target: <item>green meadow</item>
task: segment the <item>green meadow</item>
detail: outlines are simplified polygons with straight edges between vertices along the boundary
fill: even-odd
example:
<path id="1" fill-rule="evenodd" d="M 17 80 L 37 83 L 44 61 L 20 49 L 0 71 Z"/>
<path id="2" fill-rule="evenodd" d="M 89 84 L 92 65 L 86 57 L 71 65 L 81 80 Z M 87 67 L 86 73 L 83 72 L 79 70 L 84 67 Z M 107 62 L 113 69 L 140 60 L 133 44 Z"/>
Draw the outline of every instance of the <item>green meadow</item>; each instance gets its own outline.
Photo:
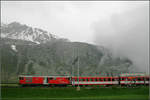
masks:
<path id="1" fill-rule="evenodd" d="M 37 87 L 10 87 L 2 86 L 1 89 L 1 94 L 2 100 L 149 100 L 149 87 L 145 87 L 127 88 L 111 87 L 107 88 L 91 87 L 81 87 L 80 91 L 76 91 L 78 90 L 74 87 Z"/>

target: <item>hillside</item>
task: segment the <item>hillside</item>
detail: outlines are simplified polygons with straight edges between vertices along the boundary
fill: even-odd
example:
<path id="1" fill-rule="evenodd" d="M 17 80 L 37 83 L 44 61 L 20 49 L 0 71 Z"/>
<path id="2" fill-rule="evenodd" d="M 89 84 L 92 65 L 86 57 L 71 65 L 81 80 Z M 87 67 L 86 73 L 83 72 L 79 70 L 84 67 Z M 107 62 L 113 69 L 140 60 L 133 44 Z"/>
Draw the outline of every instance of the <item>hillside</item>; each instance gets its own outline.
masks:
<path id="1" fill-rule="evenodd" d="M 113 57 L 110 51 L 103 47 L 100 47 L 93 45 L 85 43 L 77 42 L 70 42 L 66 39 L 57 38 L 53 39 L 44 40 L 46 39 L 40 38 L 37 42 L 36 40 L 32 40 L 32 41 L 25 38 L 20 38 L 20 35 L 22 32 L 20 28 L 20 33 L 17 30 L 17 34 L 16 38 L 15 36 L 16 31 L 12 31 L 14 30 L 14 28 L 10 29 L 8 26 L 9 30 L 8 32 L 7 30 L 6 32 L 7 28 L 6 25 L 4 31 L 2 26 L 2 33 L 5 34 L 10 34 L 6 36 L 3 35 L 2 39 L 0 40 L 1 46 L 1 76 L 2 82 L 17 82 L 17 76 L 22 74 L 29 75 L 71 75 L 72 71 L 72 68 L 74 68 L 74 75 L 77 75 L 77 65 L 76 61 L 78 56 L 79 63 L 80 67 L 80 75 L 83 76 L 91 76 L 108 74 L 115 75 L 118 73 L 123 72 L 128 72 L 130 67 L 132 63 L 128 58 L 120 57 Z M 21 37 L 24 37 L 25 33 L 23 36 L 21 35 Z M 45 42 L 40 42 L 43 41 Z"/>

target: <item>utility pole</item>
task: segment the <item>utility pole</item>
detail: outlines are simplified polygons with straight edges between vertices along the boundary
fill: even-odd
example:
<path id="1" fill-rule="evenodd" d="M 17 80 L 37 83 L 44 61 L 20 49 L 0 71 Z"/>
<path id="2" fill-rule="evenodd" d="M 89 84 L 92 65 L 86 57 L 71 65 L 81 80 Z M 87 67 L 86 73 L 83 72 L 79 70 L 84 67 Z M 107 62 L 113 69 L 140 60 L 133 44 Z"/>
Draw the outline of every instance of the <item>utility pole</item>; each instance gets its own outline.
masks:
<path id="1" fill-rule="evenodd" d="M 72 83 L 74 87 L 74 79 L 73 80 L 74 74 L 74 64 L 72 64 L 72 81 L 73 83 Z M 75 57 L 75 51 L 73 47 L 73 60 Z"/>
<path id="2" fill-rule="evenodd" d="M 2 51 L 2 48 L 1 50 L 2 46 L 2 43 L 0 43 L 0 69 L 2 72 L 2 62 L 1 64 L 2 58 L 2 53 L 1 55 Z M 0 41 L 2 41 L 1 37 L 1 33 L 2 25 L 0 25 Z M 0 84 L 2 81 L 1 82 L 2 78 L 5 78 L 6 80 L 5 75 L 0 74 L 2 75 L 2 76 L 0 80 Z M 0 89 L 1 91 L 1 86 Z M 1 96 L 1 95 L 0 94 L 0 96 Z"/>
<path id="3" fill-rule="evenodd" d="M 78 56 L 78 87 L 79 85 L 79 54 Z"/>
<path id="4" fill-rule="evenodd" d="M 78 61 L 78 85 L 77 90 L 80 91 L 79 80 L 79 59 L 80 61 L 79 56 L 79 51 L 77 47 L 77 49 Z"/>

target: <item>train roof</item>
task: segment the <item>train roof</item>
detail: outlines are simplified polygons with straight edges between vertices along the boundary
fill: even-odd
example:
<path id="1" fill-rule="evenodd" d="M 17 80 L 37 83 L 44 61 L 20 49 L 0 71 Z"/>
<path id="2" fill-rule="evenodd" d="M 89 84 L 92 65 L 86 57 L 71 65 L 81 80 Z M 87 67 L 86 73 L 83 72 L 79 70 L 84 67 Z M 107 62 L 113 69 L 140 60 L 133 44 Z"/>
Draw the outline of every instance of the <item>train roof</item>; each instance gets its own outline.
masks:
<path id="1" fill-rule="evenodd" d="M 20 75 L 17 77 L 71 77 L 78 78 L 78 76 L 66 76 L 68 75 L 64 76 L 66 75 L 62 76 L 64 75 L 59 76 L 55 75 L 51 76 L 53 75 L 49 76 L 46 76 L 42 75 L 44 76 L 40 75 L 39 76 L 37 75 Z M 133 74 L 135 75 L 131 74 L 124 74 L 119 76 L 122 77 L 149 77 L 149 75 L 145 75 L 143 74 L 144 75 L 140 74 L 141 75 Z M 101 77 L 102 78 L 106 78 L 115 77 L 113 78 L 120 77 L 118 76 L 79 76 L 79 78 L 87 77 L 86 78 L 88 77 L 93 78 Z"/>
<path id="2" fill-rule="evenodd" d="M 32 75 L 20 75 L 17 77 L 72 77 L 70 76 L 44 76 Z"/>
<path id="3" fill-rule="evenodd" d="M 124 73 L 119 75 L 122 77 L 125 77 L 132 76 L 130 77 L 135 76 L 150 76 L 145 73 Z"/>
<path id="4" fill-rule="evenodd" d="M 17 77 L 72 77 L 77 78 L 79 76 L 44 76 L 32 75 L 20 75 Z M 116 77 L 118 76 L 80 76 L 79 78 L 87 77 L 86 78 L 88 77 L 93 78 L 101 77 L 104 78 Z"/>

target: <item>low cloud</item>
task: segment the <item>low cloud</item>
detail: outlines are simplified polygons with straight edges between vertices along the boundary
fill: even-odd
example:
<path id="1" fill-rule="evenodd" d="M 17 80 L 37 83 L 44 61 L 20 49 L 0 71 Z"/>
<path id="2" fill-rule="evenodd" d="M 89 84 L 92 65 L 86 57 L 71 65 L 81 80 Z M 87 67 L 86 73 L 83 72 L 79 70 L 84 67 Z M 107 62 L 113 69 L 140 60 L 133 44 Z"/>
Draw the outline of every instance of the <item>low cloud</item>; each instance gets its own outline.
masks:
<path id="1" fill-rule="evenodd" d="M 99 20 L 99 21 L 94 23 L 93 26 L 95 38 L 94 36 L 94 42 L 99 45 L 102 45 L 112 50 L 114 55 L 119 56 L 123 56 L 127 57 L 132 60 L 133 63 L 135 67 L 135 70 L 139 72 L 148 72 L 149 64 L 148 66 L 149 60 L 149 56 L 148 58 L 149 52 L 149 7 L 148 5 L 144 5 L 127 11 L 119 14 L 112 14 L 112 16 L 107 19 L 103 20 Z"/>

